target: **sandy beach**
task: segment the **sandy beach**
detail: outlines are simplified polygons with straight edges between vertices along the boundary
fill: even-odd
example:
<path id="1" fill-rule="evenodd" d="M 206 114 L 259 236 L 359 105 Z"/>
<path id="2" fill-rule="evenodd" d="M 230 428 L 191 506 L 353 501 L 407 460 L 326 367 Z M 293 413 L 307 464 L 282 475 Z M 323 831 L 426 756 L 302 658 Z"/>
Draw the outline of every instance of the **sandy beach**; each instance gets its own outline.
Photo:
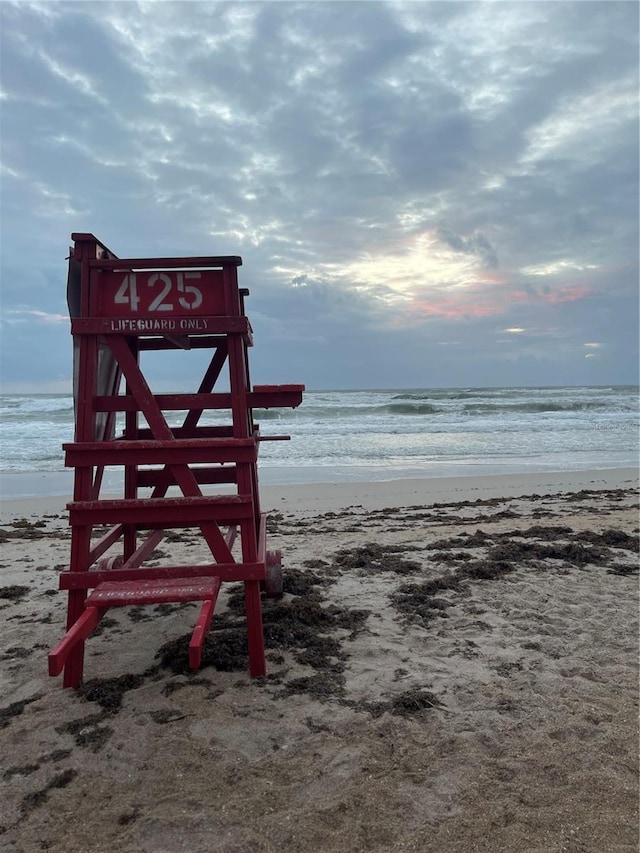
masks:
<path id="1" fill-rule="evenodd" d="M 349 853 L 353 851 L 506 851 L 590 853 L 638 851 L 638 471 L 614 470 L 262 488 L 263 509 L 269 510 L 268 547 L 284 552 L 285 596 L 263 603 L 269 675 L 249 679 L 240 586 L 224 585 L 199 671 L 186 668 L 186 649 L 197 612 L 196 604 L 111 609 L 87 645 L 84 686 L 74 692 L 47 675 L 47 654 L 64 633 L 66 602 L 56 577 L 68 565 L 69 537 L 63 497 L 19 499 L 0 503 L 2 655 L 0 846 L 3 851 L 191 853 Z M 166 538 L 155 556 L 197 562 L 207 554 L 195 530 Z"/>

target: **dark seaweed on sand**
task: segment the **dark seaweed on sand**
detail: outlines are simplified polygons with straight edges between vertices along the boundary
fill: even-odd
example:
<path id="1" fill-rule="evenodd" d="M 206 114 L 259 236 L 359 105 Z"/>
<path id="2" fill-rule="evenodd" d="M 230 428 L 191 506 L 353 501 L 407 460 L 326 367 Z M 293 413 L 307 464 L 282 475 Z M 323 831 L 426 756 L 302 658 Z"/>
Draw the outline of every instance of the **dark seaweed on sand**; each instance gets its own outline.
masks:
<path id="1" fill-rule="evenodd" d="M 601 565 L 609 561 L 611 556 L 609 550 L 596 546 L 586 548 L 579 542 L 544 544 L 533 542 L 520 542 L 508 539 L 490 549 L 487 559 L 491 561 L 505 560 L 522 564 L 530 564 L 549 559 L 554 559 L 575 565 L 584 565 L 588 564 Z"/>
<path id="2" fill-rule="evenodd" d="M 18 585 L 9 586 L 0 588 L 0 599 L 17 602 L 24 598 L 29 593 L 30 589 L 28 586 Z"/>
<path id="3" fill-rule="evenodd" d="M 402 584 L 390 597 L 391 602 L 398 612 L 410 621 L 417 621 L 424 624 L 432 619 L 437 615 L 446 616 L 445 611 L 450 604 L 446 599 L 438 597 L 439 593 L 451 590 L 457 590 L 461 584 L 461 579 L 455 574 L 428 581 Z"/>
<path id="4" fill-rule="evenodd" d="M 297 597 L 292 600 L 279 602 L 265 602 L 263 613 L 263 623 L 265 646 L 268 651 L 289 651 L 298 662 L 319 669 L 342 669 L 345 657 L 340 640 L 331 635 L 338 629 L 348 630 L 353 637 L 363 626 L 369 611 L 341 608 L 333 605 L 323 606 L 320 599 L 315 597 Z M 227 615 L 215 620 L 204 642 L 201 666 L 211 666 L 219 671 L 244 671 L 248 665 L 246 626 L 244 619 L 237 619 Z M 187 635 L 163 645 L 157 656 L 161 666 L 179 674 L 188 674 L 188 645 L 191 638 Z"/>
<path id="5" fill-rule="evenodd" d="M 534 525 L 530 527 L 522 530 L 515 529 L 502 534 L 499 534 L 497 538 L 510 538 L 514 536 L 524 538 L 533 538 L 541 540 L 550 540 L 554 541 L 561 537 L 569 535 L 573 533 L 573 529 L 566 525 Z"/>
<path id="6" fill-rule="evenodd" d="M 636 565 L 617 565 L 607 570 L 607 573 L 610 574 L 620 576 L 629 576 L 636 575 L 640 574 L 640 566 Z"/>
<path id="7" fill-rule="evenodd" d="M 139 687 L 145 682 L 145 674 L 132 674 L 131 673 L 109 679 L 93 679 L 81 685 L 78 689 L 78 695 L 88 701 L 95 702 L 109 712 L 117 712 L 121 707 L 124 694 L 128 691 Z"/>
<path id="8" fill-rule="evenodd" d="M 391 714 L 407 717 L 414 716 L 426 710 L 443 706 L 436 696 L 431 692 L 427 690 L 416 688 L 405 692 L 393 698 L 389 703 L 389 710 Z"/>
<path id="9" fill-rule="evenodd" d="M 35 522 L 31 522 L 23 518 L 4 525 L 0 530 L 0 544 L 19 539 L 33 540 L 45 538 L 64 538 L 68 535 L 66 531 L 58 529 L 47 530 L 47 522 L 40 520 Z M 12 529 L 4 529 L 8 527 Z"/>
<path id="10" fill-rule="evenodd" d="M 210 666 L 222 672 L 244 671 L 248 666 L 247 642 L 245 626 L 239 624 L 235 627 L 220 627 L 227 621 L 221 617 L 216 620 L 214 616 L 214 623 L 203 642 L 201 669 Z M 189 667 L 189 656 L 188 649 L 191 635 L 185 635 L 166 643 L 158 650 L 156 657 L 160 666 L 176 674 L 192 675 L 193 671 Z"/>
<path id="11" fill-rule="evenodd" d="M 597 545 L 602 545 L 631 551 L 636 553 L 640 553 L 640 539 L 637 535 L 633 536 L 621 530 L 615 529 L 607 529 L 598 534 L 592 531 L 585 531 L 575 534 L 575 539 L 588 542 Z"/>
<path id="12" fill-rule="evenodd" d="M 73 769 L 68 769 L 55 775 L 43 788 L 24 797 L 21 804 L 21 811 L 23 815 L 27 815 L 36 808 L 44 804 L 47 800 L 50 791 L 57 788 L 63 788 L 70 784 L 77 775 L 77 771 Z"/>
<path id="13" fill-rule="evenodd" d="M 447 539 L 443 539 L 435 541 L 425 546 L 425 550 L 447 550 L 453 548 L 471 548 L 484 547 L 494 538 L 480 529 L 477 529 L 474 534 L 470 535 L 466 533 L 462 533 L 461 535 Z"/>
<path id="14" fill-rule="evenodd" d="M 397 555 L 402 552 L 408 550 L 410 546 L 390 545 L 380 545 L 376 543 L 367 543 L 366 545 L 349 549 L 342 549 L 336 552 L 334 558 L 336 565 L 342 568 L 357 569 L 362 569 L 364 574 L 373 574 L 383 572 L 392 572 L 398 574 L 408 574 L 420 572 L 422 568 L 421 564 L 414 560 L 407 560 Z"/>
<path id="15" fill-rule="evenodd" d="M 444 707 L 435 694 L 426 686 L 412 688 L 386 701 L 350 700 L 342 700 L 341 703 L 355 710 L 369 713 L 372 717 L 377 718 L 386 713 L 396 716 L 401 716 L 406 718 L 422 716 L 425 711 Z"/>
<path id="16" fill-rule="evenodd" d="M 7 768 L 3 773 L 2 778 L 8 781 L 15 776 L 27 776 L 37 771 L 44 763 L 57 763 L 69 757 L 72 753 L 72 749 L 59 749 L 51 752 L 51 753 L 40 756 L 36 763 L 21 765 L 14 765 Z"/>
<path id="17" fill-rule="evenodd" d="M 344 670 L 347 657 L 342 639 L 335 634 L 347 632 L 350 639 L 364 628 L 369 611 L 350 609 L 324 603 L 321 588 L 334 581 L 311 570 L 288 570 L 284 576 L 285 598 L 279 601 L 267 600 L 263 601 L 263 626 L 266 651 L 271 659 L 275 657 L 284 664 L 284 653 L 288 653 L 299 663 L 312 668 L 313 673 L 284 682 L 282 673 L 271 676 L 265 680 L 272 684 L 283 684 L 278 696 L 287 696 L 296 693 L 307 693 L 321 700 L 341 695 L 344 690 Z M 215 619 L 203 645 L 202 666 L 210 666 L 220 671 L 246 671 L 248 664 L 246 626 L 244 618 L 244 593 L 241 587 L 232 591 L 228 598 L 228 611 Z M 190 639 L 188 635 L 164 645 L 158 652 L 160 666 L 178 674 L 190 675 L 188 664 L 188 645 Z"/>
<path id="18" fill-rule="evenodd" d="M 292 679 L 286 682 L 276 695 L 280 698 L 286 698 L 292 695 L 304 693 L 321 702 L 341 696 L 344 692 L 344 677 L 341 670 L 331 672 L 323 671 L 316 672 L 312 675 Z"/>
<path id="19" fill-rule="evenodd" d="M 621 531 L 609 530 L 601 534 L 589 533 L 573 535 L 573 529 L 565 526 L 548 527 L 534 526 L 527 529 L 488 536 L 478 529 L 472 536 L 459 536 L 431 543 L 426 549 L 439 549 L 435 556 L 438 562 L 460 563 L 453 572 L 427 581 L 402 584 L 391 596 L 392 605 L 409 621 L 416 621 L 424 625 L 437 616 L 446 616 L 446 609 L 455 603 L 453 599 L 442 597 L 441 593 L 461 590 L 467 582 L 491 580 L 506 576 L 520 567 L 544 568 L 547 560 L 557 560 L 573 566 L 600 565 L 611 565 L 613 554 L 609 546 L 630 549 L 636 545 L 635 539 Z M 475 548 L 489 545 L 484 559 L 462 559 L 464 552 L 448 552 L 453 548 Z M 623 575 L 633 573 L 624 566 L 617 566 L 610 573 Z M 570 536 L 572 541 L 556 542 L 557 536 Z M 545 542 L 529 541 L 534 538 L 544 538 Z M 587 548 L 578 538 L 590 543 Z"/>
<path id="20" fill-rule="evenodd" d="M 307 596 L 313 594 L 319 594 L 321 588 L 331 584 L 334 580 L 329 565 L 321 561 L 310 561 L 306 563 L 310 567 L 304 571 L 297 569 L 289 569 L 284 572 L 283 579 L 283 592 L 295 596 Z M 325 570 L 323 574 L 313 571 L 314 568 L 322 568 Z"/>
<path id="21" fill-rule="evenodd" d="M 10 723 L 11 719 L 22 714 L 26 706 L 42 698 L 43 694 L 42 693 L 38 693 L 31 697 L 23 700 L 14 702 L 4 708 L 0 708 L 0 729 L 7 727 Z"/>
<path id="22" fill-rule="evenodd" d="M 110 711 L 104 710 L 80 719 L 71 721 L 55 728 L 59 734 L 71 734 L 74 738 L 77 746 L 90 749 L 95 753 L 99 752 L 113 734 L 113 729 L 108 725 L 103 725 L 104 721 L 117 712 L 116 710 Z"/>

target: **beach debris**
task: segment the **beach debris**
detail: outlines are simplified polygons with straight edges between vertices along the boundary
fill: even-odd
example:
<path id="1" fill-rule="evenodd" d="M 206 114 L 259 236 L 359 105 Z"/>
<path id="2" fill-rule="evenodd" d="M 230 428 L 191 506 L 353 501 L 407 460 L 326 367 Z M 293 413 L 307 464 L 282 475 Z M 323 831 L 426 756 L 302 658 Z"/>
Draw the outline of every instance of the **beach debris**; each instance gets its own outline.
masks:
<path id="1" fill-rule="evenodd" d="M 42 805 L 47 801 L 50 791 L 66 787 L 77 777 L 78 771 L 72 768 L 68 768 L 60 773 L 56 774 L 45 786 L 37 791 L 30 793 L 23 798 L 21 805 L 21 812 L 25 816 L 38 807 Z"/>
<path id="2" fill-rule="evenodd" d="M 23 599 L 30 591 L 30 587 L 23 585 L 12 585 L 10 586 L 0 588 L 0 599 L 10 601 L 17 602 Z"/>
<path id="3" fill-rule="evenodd" d="M 107 742 L 113 733 L 113 728 L 103 722 L 116 712 L 112 710 L 104 710 L 80 719 L 71 721 L 56 727 L 56 731 L 60 734 L 70 734 L 74 737 L 76 745 L 82 748 L 88 748 L 95 753 L 99 752 Z"/>
<path id="4" fill-rule="evenodd" d="M 145 676 L 141 674 L 128 674 L 108 679 L 95 678 L 83 683 L 78 690 L 79 695 L 88 701 L 96 703 L 109 712 L 117 711 L 121 706 L 124 694 L 128 691 L 139 687 L 145 682 Z"/>
<path id="5" fill-rule="evenodd" d="M 335 564 L 343 568 L 350 568 L 361 569 L 364 574 L 370 574 L 382 572 L 392 572 L 399 575 L 416 573 L 422 571 L 422 564 L 415 560 L 407 560 L 397 555 L 412 549 L 411 546 L 399 545 L 381 545 L 377 543 L 368 543 L 362 546 L 337 551 L 334 556 Z"/>
<path id="6" fill-rule="evenodd" d="M 5 707 L 0 709 L 0 729 L 4 728 L 9 725 L 12 718 L 19 716 L 22 714 L 26 706 L 41 699 L 43 695 L 42 693 L 37 693 L 32 696 L 22 700 L 16 701 Z"/>

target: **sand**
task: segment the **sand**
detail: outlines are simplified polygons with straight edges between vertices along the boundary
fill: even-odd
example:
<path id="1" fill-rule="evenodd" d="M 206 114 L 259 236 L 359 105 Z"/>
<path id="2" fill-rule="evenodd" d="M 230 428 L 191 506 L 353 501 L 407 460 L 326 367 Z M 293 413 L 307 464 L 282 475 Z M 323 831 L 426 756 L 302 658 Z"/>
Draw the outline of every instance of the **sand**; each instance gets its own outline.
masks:
<path id="1" fill-rule="evenodd" d="M 46 674 L 47 652 L 64 633 L 65 596 L 57 591 L 57 573 L 68 564 L 69 538 L 62 498 L 4 502 L 0 508 L 1 575 L 0 848 L 8 853 L 100 851 L 267 853 L 278 851 L 559 851 L 636 851 L 638 847 L 638 471 L 623 470 L 454 479 L 263 488 L 263 507 L 270 510 L 268 547 L 284 551 L 286 595 L 263 603 L 269 674 L 253 681 L 247 674 L 241 601 L 236 584 L 224 586 L 200 671 L 185 669 L 185 647 L 197 613 L 195 604 L 112 609 L 87 645 L 84 687 L 74 692 Z M 177 560 L 203 561 L 207 554 L 194 531 L 159 546 Z"/>

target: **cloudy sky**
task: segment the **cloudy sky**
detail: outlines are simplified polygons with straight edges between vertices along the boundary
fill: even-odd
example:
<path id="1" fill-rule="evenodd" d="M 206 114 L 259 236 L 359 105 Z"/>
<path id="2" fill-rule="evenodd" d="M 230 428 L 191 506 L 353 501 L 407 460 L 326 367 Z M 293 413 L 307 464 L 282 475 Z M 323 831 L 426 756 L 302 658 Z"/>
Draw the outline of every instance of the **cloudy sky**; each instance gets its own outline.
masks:
<path id="1" fill-rule="evenodd" d="M 637 383 L 638 362 L 638 4 L 634 2 L 115 2 L 1 2 L 1 15 L 1 212 L 2 380 L 5 390 L 66 390 L 70 387 L 71 349 L 65 292 L 65 260 L 71 231 L 92 231 L 121 257 L 240 254 L 242 284 L 252 291 L 246 306 L 255 332 L 251 374 L 255 382 L 306 382 L 310 388 Z M 170 387 L 194 369 L 178 355 L 154 369 Z"/>

